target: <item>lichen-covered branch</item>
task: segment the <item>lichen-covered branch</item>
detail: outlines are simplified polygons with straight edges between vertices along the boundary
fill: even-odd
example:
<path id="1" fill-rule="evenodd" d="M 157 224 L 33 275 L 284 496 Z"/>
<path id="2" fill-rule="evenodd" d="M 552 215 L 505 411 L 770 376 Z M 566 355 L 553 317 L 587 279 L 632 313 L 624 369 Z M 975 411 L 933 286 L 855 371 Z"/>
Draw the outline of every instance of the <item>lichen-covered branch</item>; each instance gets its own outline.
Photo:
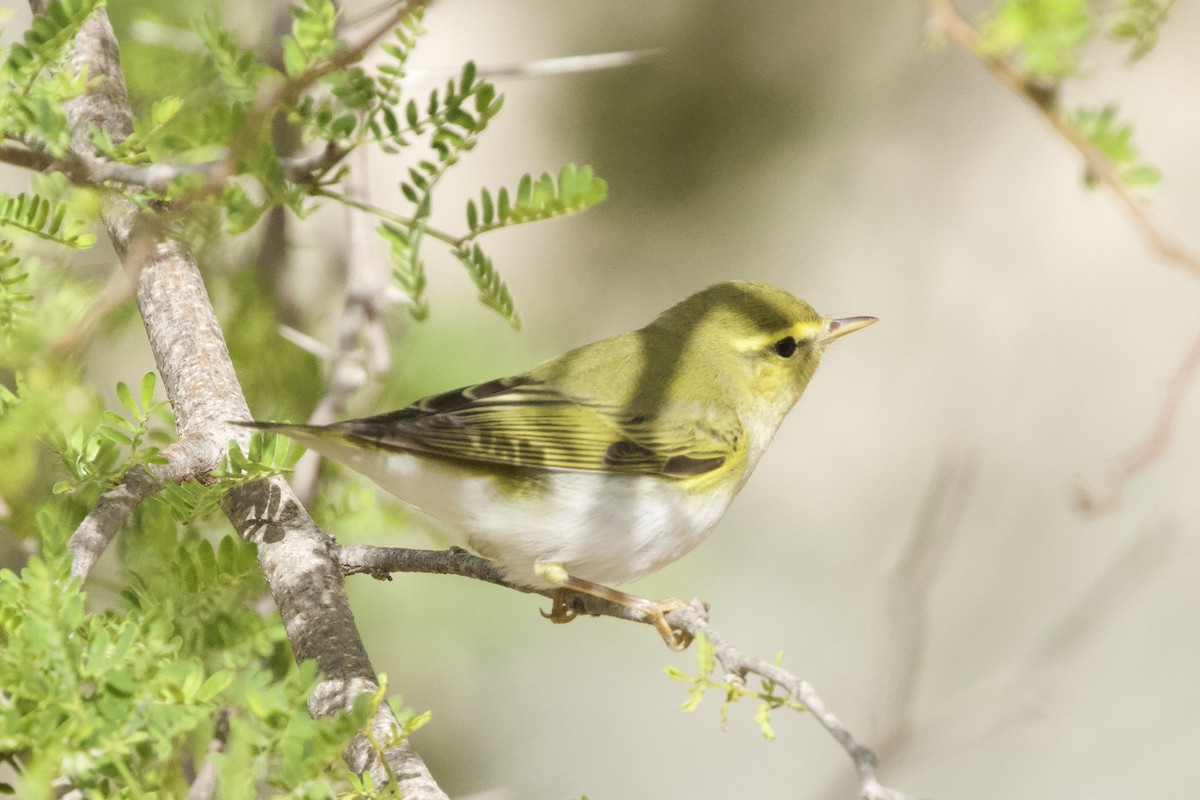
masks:
<path id="1" fill-rule="evenodd" d="M 195 464 L 180 463 L 179 469 L 212 469 L 211 453 L 223 451 L 231 438 L 246 447 L 248 432 L 228 423 L 250 415 L 194 256 L 186 244 L 145 226 L 136 207 L 118 196 L 110 196 L 103 211 L 110 238 L 122 259 L 138 258 L 136 296 L 152 351 L 172 405 L 181 441 L 201 442 Z M 222 506 L 238 533 L 257 544 L 259 561 L 298 660 L 314 659 L 324 677 L 308 703 L 314 716 L 336 714 L 348 708 L 356 695 L 376 689 L 376 678 L 359 635 L 342 584 L 341 569 L 332 558 L 331 539 L 313 523 L 284 480 L 277 478 L 236 487 L 227 494 Z M 87 91 L 68 106 L 74 152 L 90 154 L 93 125 L 118 143 L 132 131 L 130 107 L 120 63 L 118 45 L 104 9 L 100 7 L 81 28 L 75 43 L 75 69 L 86 70 L 92 81 Z M 445 796 L 406 741 L 385 751 L 384 757 L 407 799 L 442 800 Z M 356 771 L 370 771 L 378 786 L 384 782 L 387 773 L 366 738 L 361 736 L 346 758 Z M 376 741 L 389 741 L 399 728 L 394 712 L 384 703 L 371 724 Z M 115 519 L 144 493 L 137 483 L 125 498 L 109 497 Z M 146 227 L 153 231 L 143 257 L 138 244 Z"/>
<path id="2" fill-rule="evenodd" d="M 153 163 L 136 165 L 113 161 L 89 153 L 70 153 L 61 158 L 56 158 L 44 151 L 13 142 L 2 142 L 0 146 L 0 162 L 40 172 L 61 172 L 77 184 L 98 186 L 108 184 L 149 189 L 160 193 L 165 192 L 173 181 L 186 175 L 201 175 L 208 179 L 214 189 L 218 180 L 226 180 L 233 175 L 227 165 L 228 157 L 192 164 Z M 318 152 L 304 156 L 278 159 L 278 165 L 285 178 L 296 183 L 303 183 L 314 179 L 331 168 L 345 156 L 345 151 L 331 142 Z"/>

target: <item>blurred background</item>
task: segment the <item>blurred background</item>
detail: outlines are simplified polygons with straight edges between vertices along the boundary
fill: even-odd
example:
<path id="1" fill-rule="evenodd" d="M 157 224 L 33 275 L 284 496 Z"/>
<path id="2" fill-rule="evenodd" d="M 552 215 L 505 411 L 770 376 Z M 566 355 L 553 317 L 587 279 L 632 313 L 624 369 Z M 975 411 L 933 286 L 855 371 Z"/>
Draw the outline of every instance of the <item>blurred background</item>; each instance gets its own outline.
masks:
<path id="1" fill-rule="evenodd" d="M 676 301 L 717 280 L 744 279 L 774 282 L 831 315 L 877 315 L 881 324 L 838 343 L 718 530 L 689 557 L 630 588 L 648 597 L 699 596 L 712 605 L 711 622 L 745 652 L 772 659 L 809 680 L 862 742 L 879 750 L 881 780 L 916 797 L 1007 799 L 1189 795 L 1200 742 L 1200 630 L 1189 620 L 1198 600 L 1200 386 L 1187 395 L 1166 453 L 1130 482 L 1116 510 L 1093 519 L 1076 508 L 1080 488 L 1102 494 L 1112 460 L 1142 440 L 1157 418 L 1167 385 L 1199 330 L 1200 278 L 1156 259 L 1109 196 L 1084 189 L 1078 160 L 1033 112 L 956 47 L 929 47 L 922 3 L 605 1 L 434 2 L 414 67 L 435 70 L 618 50 L 661 49 L 660 56 L 621 71 L 499 82 L 507 106 L 442 190 L 433 223 L 457 229 L 467 197 L 570 162 L 591 164 L 609 183 L 609 200 L 583 216 L 496 233 L 488 247 L 526 322 L 519 334 L 478 304 L 458 262 L 429 247 L 431 320 L 418 326 L 394 317 L 397 401 L 524 369 L 565 349 L 642 324 Z M 694 653 L 669 654 L 651 629 L 593 618 L 555 627 L 539 617 L 535 598 L 455 578 L 401 575 L 388 584 L 354 577 L 348 587 L 374 662 L 413 708 L 434 713 L 414 743 L 454 798 L 853 798 L 857 793 L 849 760 L 811 717 L 780 712 L 773 719 L 778 741 L 763 741 L 749 703 L 734 707 L 723 731 L 716 696 L 684 715 L 685 688 L 663 675 L 664 665 L 692 669 Z M 1200 8 L 1179 3 L 1152 55 L 1129 69 L 1120 51 L 1098 48 L 1066 91 L 1066 105 L 1117 102 L 1164 181 L 1154 194 L 1153 214 L 1188 245 L 1200 249 L 1196 31 Z M 319 270 L 346 230 L 341 210 L 295 224 L 292 287 L 310 306 L 329 305 L 307 334 L 330 341 L 338 280 Z M 100 387 L 151 368 L 144 342 L 128 336 L 129 352 L 91 367 Z M 343 541 L 430 546 L 425 533 L 337 526 L 328 526 Z M 372 202 L 399 206 L 400 163 L 372 160 Z M 265 22 L 248 6 L 230 11 L 251 29 Z"/>
<path id="2" fill-rule="evenodd" d="M 467 55 L 482 64 L 612 50 L 663 48 L 661 57 L 625 71 L 503 84 L 507 109 L 458 178 L 464 194 L 568 161 L 592 164 L 609 183 L 610 200 L 580 218 L 503 233 L 490 248 L 525 313 L 526 331 L 513 335 L 472 304 L 456 263 L 433 271 L 433 320 L 408 332 L 410 352 L 455 362 L 442 388 L 521 368 L 568 347 L 641 324 L 673 302 L 710 283 L 733 278 L 772 281 L 833 315 L 878 315 L 881 324 L 837 344 L 729 514 L 697 552 L 632 588 L 646 596 L 700 596 L 712 605 L 712 623 L 748 652 L 783 662 L 812 683 L 858 736 L 880 750 L 882 780 L 917 797 L 1027 798 L 1164 796 L 1191 791 L 1186 765 L 1200 753 L 1200 632 L 1189 620 L 1200 596 L 1195 530 L 1200 518 L 1197 394 L 1188 395 L 1165 455 L 1132 481 L 1115 512 L 1091 519 L 1075 508 L 1079 487 L 1102 494 L 1111 462 L 1149 433 L 1171 378 L 1200 329 L 1198 277 L 1156 260 L 1109 196 L 1083 188 L 1079 161 L 1033 112 L 958 48 L 927 45 L 923 3 L 609 2 L 604 4 L 443 2 L 431 8 L 421 65 L 452 66 Z M 856 797 L 846 758 L 812 718 L 776 713 L 777 742 L 763 741 L 746 704 L 721 729 L 716 696 L 688 716 L 677 711 L 684 690 L 660 674 L 664 663 L 690 669 L 691 657 L 666 654 L 653 635 L 606 619 L 547 626 L 520 595 L 439 578 L 401 577 L 391 584 L 353 583 L 374 656 L 416 708 L 434 708 L 434 723 L 419 735 L 420 748 L 451 794 L 492 798 Z M 1095 50 L 1064 104 L 1119 103 L 1148 159 L 1164 171 L 1152 213 L 1194 248 L 1200 194 L 1194 5 L 1177 6 L 1153 55 L 1129 69 L 1120 50 Z M 397 191 L 381 169 L 376 197 Z M 455 224 L 461 210 L 448 202 L 440 210 Z M 915 547 L 921 567 L 899 566 Z M 462 329 L 480 337 L 464 349 Z"/>

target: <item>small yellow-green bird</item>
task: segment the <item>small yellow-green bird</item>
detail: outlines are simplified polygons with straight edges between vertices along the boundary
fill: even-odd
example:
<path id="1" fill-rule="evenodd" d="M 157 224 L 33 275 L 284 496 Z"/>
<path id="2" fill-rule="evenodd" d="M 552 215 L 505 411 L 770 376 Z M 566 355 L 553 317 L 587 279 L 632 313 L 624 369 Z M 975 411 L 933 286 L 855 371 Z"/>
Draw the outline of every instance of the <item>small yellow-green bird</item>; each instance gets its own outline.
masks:
<path id="1" fill-rule="evenodd" d="M 682 601 L 651 601 L 609 588 L 652 573 L 692 550 L 713 528 L 750 475 L 786 415 L 801 396 L 829 342 L 877 321 L 874 317 L 825 318 L 790 293 L 763 283 L 727 282 L 708 287 L 673 306 L 643 328 L 585 345 L 518 375 L 431 396 L 395 412 L 322 426 L 249 422 L 250 426 L 279 432 L 366 475 L 395 496 L 448 523 L 460 537 L 456 542 L 495 562 L 510 582 L 536 589 L 573 589 L 640 610 L 673 648 L 681 649 L 689 641 L 670 627 L 663 616 Z M 550 617 L 567 622 L 574 613 L 559 599 Z"/>

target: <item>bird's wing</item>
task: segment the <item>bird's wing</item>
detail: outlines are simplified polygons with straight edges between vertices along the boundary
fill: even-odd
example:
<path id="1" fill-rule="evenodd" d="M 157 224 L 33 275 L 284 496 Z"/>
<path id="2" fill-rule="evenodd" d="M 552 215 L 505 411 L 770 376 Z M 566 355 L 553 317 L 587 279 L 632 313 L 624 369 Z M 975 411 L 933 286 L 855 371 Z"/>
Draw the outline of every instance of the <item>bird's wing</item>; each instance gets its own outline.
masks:
<path id="1" fill-rule="evenodd" d="M 632 413 L 624 409 L 569 397 L 532 377 L 521 376 L 484 383 L 429 397 L 393 413 L 338 423 L 329 428 L 379 449 L 415 452 L 469 462 L 560 470 L 600 471 L 685 478 L 704 474 L 720 468 L 737 450 L 742 438 L 736 420 L 718 426 L 707 420 L 665 425 L 660 416 Z"/>

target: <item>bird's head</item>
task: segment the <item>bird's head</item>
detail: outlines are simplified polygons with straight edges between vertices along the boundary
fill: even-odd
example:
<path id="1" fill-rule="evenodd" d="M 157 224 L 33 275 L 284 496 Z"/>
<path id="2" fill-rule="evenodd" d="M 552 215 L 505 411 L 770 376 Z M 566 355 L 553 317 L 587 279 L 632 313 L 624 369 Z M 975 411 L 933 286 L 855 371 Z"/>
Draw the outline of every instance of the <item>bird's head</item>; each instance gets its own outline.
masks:
<path id="1" fill-rule="evenodd" d="M 697 396 L 719 393 L 732 400 L 737 407 L 774 411 L 769 415 L 779 420 L 795 404 L 814 373 L 824 351 L 831 341 L 876 322 L 874 317 L 825 318 L 805 302 L 780 289 L 763 283 L 729 282 L 713 285 L 687 298 L 659 316 L 645 331 L 662 345 L 657 357 L 678 359 L 675 381 L 679 394 Z"/>

